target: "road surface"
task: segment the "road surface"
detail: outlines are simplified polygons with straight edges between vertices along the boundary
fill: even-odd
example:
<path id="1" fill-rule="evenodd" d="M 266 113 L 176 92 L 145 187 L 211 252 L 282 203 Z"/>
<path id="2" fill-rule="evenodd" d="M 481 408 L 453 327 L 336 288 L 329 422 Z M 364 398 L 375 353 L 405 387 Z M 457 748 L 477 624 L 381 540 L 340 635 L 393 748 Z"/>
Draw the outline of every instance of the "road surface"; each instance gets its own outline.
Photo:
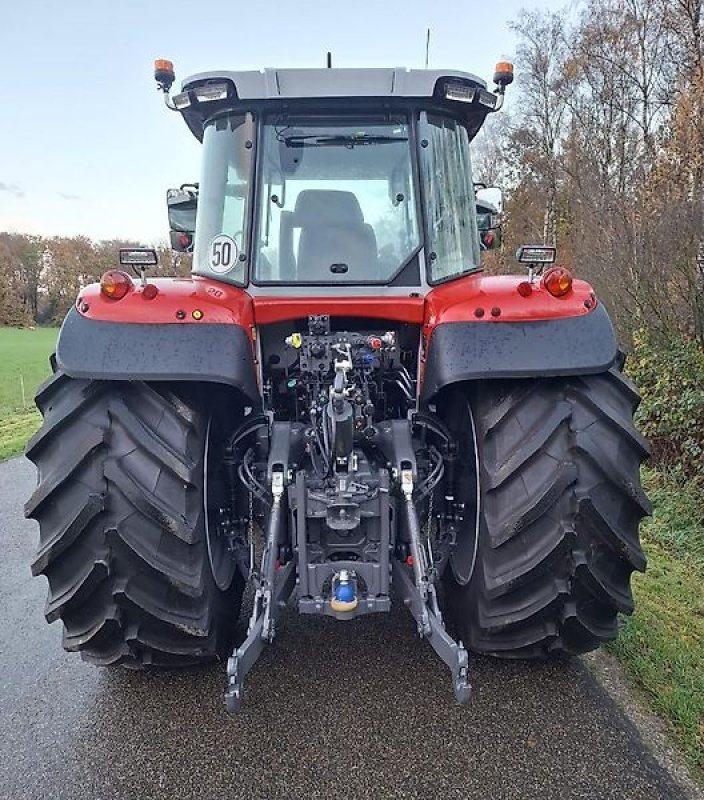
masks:
<path id="1" fill-rule="evenodd" d="M 31 577 L 29 566 L 39 533 L 34 522 L 23 519 L 22 505 L 34 486 L 34 467 L 21 458 L 0 464 L 0 799 L 67 798 L 111 799 L 260 798 L 483 798 L 597 799 L 686 798 L 649 754 L 637 733 L 579 660 L 560 665 L 505 663 L 475 658 L 471 667 L 474 698 L 466 707 L 454 706 L 448 672 L 417 637 L 410 617 L 402 609 L 390 615 L 342 623 L 331 620 L 300 619 L 291 611 L 283 619 L 278 640 L 248 676 L 244 711 L 234 719 L 223 708 L 224 670 L 220 665 L 183 672 L 151 673 L 96 669 L 60 648 L 60 622 L 49 627 L 43 620 L 46 579 Z"/>

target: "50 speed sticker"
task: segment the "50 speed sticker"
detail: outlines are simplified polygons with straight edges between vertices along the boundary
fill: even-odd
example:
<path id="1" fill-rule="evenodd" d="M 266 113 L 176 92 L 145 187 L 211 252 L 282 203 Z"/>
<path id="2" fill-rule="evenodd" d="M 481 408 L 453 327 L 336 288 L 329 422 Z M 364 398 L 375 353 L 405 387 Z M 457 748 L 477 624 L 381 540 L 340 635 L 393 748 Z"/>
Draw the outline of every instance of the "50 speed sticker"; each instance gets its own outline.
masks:
<path id="1" fill-rule="evenodd" d="M 213 238 L 210 245 L 209 252 L 209 266 L 212 271 L 219 274 L 223 274 L 231 270 L 237 265 L 239 257 L 239 251 L 234 239 L 224 234 L 221 234 Z"/>

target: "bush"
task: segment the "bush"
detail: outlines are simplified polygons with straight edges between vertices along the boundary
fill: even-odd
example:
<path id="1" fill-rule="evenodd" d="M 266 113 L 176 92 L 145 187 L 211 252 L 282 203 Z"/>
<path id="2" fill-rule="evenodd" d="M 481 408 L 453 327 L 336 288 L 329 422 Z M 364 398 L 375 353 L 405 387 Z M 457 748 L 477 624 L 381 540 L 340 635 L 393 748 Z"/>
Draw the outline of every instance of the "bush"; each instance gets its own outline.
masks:
<path id="1" fill-rule="evenodd" d="M 634 351 L 627 363 L 627 371 L 641 392 L 643 399 L 636 418 L 639 428 L 649 440 L 652 447 L 655 464 L 668 470 L 673 476 L 690 479 L 704 474 L 704 352 L 695 342 L 679 338 L 664 345 L 657 341 L 644 330 L 639 330 L 633 335 Z"/>

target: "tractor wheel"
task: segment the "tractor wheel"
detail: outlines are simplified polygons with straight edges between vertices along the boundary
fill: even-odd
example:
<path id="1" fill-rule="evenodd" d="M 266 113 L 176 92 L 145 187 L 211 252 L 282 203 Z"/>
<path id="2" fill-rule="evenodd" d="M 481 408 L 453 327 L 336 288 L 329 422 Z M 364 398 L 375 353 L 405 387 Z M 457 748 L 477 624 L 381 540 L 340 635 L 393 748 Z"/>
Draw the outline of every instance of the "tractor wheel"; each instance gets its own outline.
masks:
<path id="1" fill-rule="evenodd" d="M 80 651 L 85 660 L 100 665 L 122 664 L 133 667 L 189 665 L 227 655 L 244 588 L 237 572 L 228 586 L 218 589 L 213 577 L 206 538 L 203 484 L 207 421 L 186 389 L 167 384 L 75 380 L 58 371 L 39 390 L 35 402 L 44 416 L 43 426 L 28 444 L 27 455 L 38 467 L 38 486 L 26 506 L 26 515 L 40 522 L 40 547 L 31 568 L 34 575 L 46 574 L 50 587 L 44 616 L 50 623 L 60 618 L 64 624 L 63 643 L 65 650 Z"/>
<path id="2" fill-rule="evenodd" d="M 448 611 L 469 650 L 507 658 L 543 658 L 554 653 L 576 654 L 588 651 L 618 634 L 617 613 L 629 614 L 634 610 L 629 578 L 633 570 L 644 571 L 646 563 L 638 537 L 639 521 L 650 512 L 650 505 L 640 485 L 639 467 L 648 454 L 647 442 L 635 431 L 632 419 L 640 397 L 615 365 L 606 373 L 584 377 L 484 382 L 464 391 L 455 390 L 439 410 L 454 425 L 462 448 L 457 491 L 467 499 L 466 507 L 474 513 L 477 482 L 480 498 L 478 515 L 469 512 L 446 577 Z"/>

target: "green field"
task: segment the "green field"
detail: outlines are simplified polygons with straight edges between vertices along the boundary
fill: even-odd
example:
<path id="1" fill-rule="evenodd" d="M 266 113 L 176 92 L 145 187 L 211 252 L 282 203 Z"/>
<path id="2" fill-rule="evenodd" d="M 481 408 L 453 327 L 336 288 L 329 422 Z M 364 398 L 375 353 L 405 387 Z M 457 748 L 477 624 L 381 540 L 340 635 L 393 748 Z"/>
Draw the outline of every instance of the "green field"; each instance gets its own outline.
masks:
<path id="1" fill-rule="evenodd" d="M 58 330 L 53 328 L 20 329 L 0 328 L 0 460 L 22 451 L 27 440 L 39 425 L 40 417 L 34 406 L 33 397 L 37 388 L 50 373 L 48 358 L 54 348 Z"/>

